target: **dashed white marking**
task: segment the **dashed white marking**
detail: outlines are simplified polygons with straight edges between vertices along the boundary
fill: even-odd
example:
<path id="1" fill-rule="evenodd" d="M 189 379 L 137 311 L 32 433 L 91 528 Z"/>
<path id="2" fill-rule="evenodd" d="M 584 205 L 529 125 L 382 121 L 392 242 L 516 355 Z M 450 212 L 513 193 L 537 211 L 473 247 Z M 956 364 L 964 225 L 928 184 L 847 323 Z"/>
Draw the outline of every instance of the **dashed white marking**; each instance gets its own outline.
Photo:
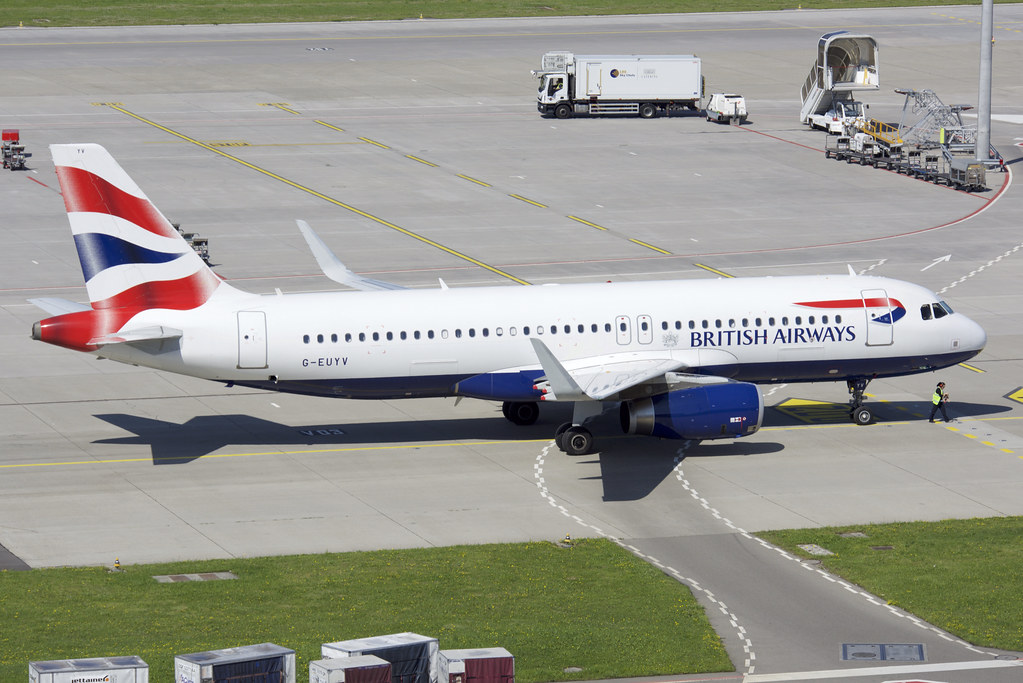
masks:
<path id="1" fill-rule="evenodd" d="M 840 586 L 847 591 L 864 598 L 871 604 L 884 608 L 890 614 L 898 618 L 907 619 L 919 627 L 929 631 L 951 642 L 959 644 L 969 651 L 994 657 L 998 655 L 978 648 L 963 640 L 942 631 L 928 623 L 887 603 L 873 595 L 822 569 L 809 565 L 801 558 L 794 556 L 783 549 L 755 536 L 753 536 L 724 517 L 714 515 L 728 526 L 736 530 L 744 537 L 758 543 L 762 548 L 774 551 L 783 558 L 797 563 L 805 569 L 816 571 L 817 575 L 832 583 Z M 701 501 L 706 501 L 686 478 L 682 469 L 682 463 L 690 444 L 687 440 L 678 451 L 675 460 L 675 468 L 676 478 L 693 497 Z M 747 676 L 753 672 L 749 671 Z"/>
<path id="2" fill-rule="evenodd" d="M 744 663 L 745 675 L 752 675 L 755 670 L 755 655 L 752 642 L 746 634 L 745 629 L 740 626 L 738 617 L 728 609 L 726 605 L 715 598 L 712 592 L 702 587 L 699 582 L 682 574 L 672 567 L 665 565 L 656 558 L 643 553 L 636 547 L 606 533 L 598 527 L 588 523 L 578 516 L 570 513 L 566 507 L 556 501 L 543 480 L 543 465 L 550 449 L 555 446 L 553 441 L 544 447 L 534 463 L 534 475 L 541 497 L 567 517 L 572 519 L 582 526 L 588 528 L 598 535 L 611 541 L 640 558 L 653 564 L 693 590 L 702 593 L 709 602 L 719 609 L 735 630 L 737 636 L 742 643 L 743 651 L 747 656 Z M 676 458 L 676 471 L 681 474 L 680 464 L 683 452 L 691 445 L 691 441 L 685 441 Z"/>

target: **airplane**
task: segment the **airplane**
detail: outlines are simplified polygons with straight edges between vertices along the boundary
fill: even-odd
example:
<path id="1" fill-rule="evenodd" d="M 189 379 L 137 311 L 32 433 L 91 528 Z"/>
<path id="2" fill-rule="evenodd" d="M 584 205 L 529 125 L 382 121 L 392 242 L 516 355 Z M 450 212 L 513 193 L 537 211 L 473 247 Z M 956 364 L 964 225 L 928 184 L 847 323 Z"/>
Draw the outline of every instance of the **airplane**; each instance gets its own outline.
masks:
<path id="1" fill-rule="evenodd" d="M 52 316 L 32 325 L 33 339 L 120 362 L 241 386 L 301 394 L 356 399 L 467 397 L 501 402 L 504 416 L 517 425 L 536 422 L 541 402 L 572 402 L 572 419 L 555 430 L 556 446 L 573 456 L 592 452 L 595 443 L 587 423 L 617 406 L 625 433 L 679 439 L 705 440 L 748 436 L 761 428 L 765 406 L 759 383 L 846 381 L 852 418 L 858 425 L 873 422 L 862 395 L 871 379 L 930 372 L 969 360 L 986 346 L 985 330 L 924 287 L 890 278 L 849 274 L 666 281 L 470 287 L 411 289 L 361 276 L 346 268 L 303 220 L 297 223 L 325 276 L 357 291 L 259 294 L 243 292 L 215 274 L 104 148 L 95 144 L 59 144 L 50 147 L 86 284 L 89 305 L 49 297 L 30 300 Z"/>

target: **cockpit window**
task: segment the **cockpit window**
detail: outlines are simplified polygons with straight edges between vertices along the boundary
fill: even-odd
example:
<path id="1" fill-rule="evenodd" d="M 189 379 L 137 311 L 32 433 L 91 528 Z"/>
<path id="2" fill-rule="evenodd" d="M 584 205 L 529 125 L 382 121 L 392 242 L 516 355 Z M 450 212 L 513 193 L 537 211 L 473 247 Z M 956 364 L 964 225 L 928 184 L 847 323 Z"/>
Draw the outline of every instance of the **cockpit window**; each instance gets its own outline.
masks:
<path id="1" fill-rule="evenodd" d="M 954 312 L 951 308 L 946 302 L 942 301 L 940 301 L 938 305 L 945 310 L 948 314 L 952 314 Z"/>
<path id="2" fill-rule="evenodd" d="M 939 304 L 932 304 L 932 308 L 935 319 L 941 318 L 949 314 L 950 310 L 947 310 Z"/>
<path id="3" fill-rule="evenodd" d="M 923 304 L 920 309 L 921 316 L 924 321 L 932 319 L 931 304 Z"/>

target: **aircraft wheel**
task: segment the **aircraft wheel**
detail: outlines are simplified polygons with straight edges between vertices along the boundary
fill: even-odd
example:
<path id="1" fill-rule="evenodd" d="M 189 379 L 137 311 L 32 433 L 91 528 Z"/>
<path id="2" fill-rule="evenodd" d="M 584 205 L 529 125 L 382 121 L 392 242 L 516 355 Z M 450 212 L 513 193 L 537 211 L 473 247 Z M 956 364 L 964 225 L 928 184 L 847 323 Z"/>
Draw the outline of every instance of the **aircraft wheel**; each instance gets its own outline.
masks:
<path id="1" fill-rule="evenodd" d="M 593 438 L 588 429 L 578 426 L 574 426 L 565 431 L 563 437 L 565 452 L 569 455 L 584 455 L 592 451 L 593 443 Z"/>
<path id="2" fill-rule="evenodd" d="M 867 425 L 871 423 L 873 419 L 872 411 L 865 407 L 860 407 L 853 410 L 852 417 L 854 422 L 859 425 Z"/>
<path id="3" fill-rule="evenodd" d="M 572 109 L 570 105 L 566 104 L 559 104 L 555 109 L 555 114 L 556 118 L 561 119 L 567 119 L 571 117 L 572 113 Z"/>
<path id="4" fill-rule="evenodd" d="M 566 450 L 564 439 L 565 433 L 573 426 L 571 422 L 567 422 L 560 425 L 556 430 L 554 435 L 554 439 L 557 447 L 562 451 Z"/>
<path id="5" fill-rule="evenodd" d="M 530 425 L 536 422 L 539 416 L 539 410 L 538 405 L 534 402 L 505 402 L 501 408 L 507 418 L 516 425 Z"/>

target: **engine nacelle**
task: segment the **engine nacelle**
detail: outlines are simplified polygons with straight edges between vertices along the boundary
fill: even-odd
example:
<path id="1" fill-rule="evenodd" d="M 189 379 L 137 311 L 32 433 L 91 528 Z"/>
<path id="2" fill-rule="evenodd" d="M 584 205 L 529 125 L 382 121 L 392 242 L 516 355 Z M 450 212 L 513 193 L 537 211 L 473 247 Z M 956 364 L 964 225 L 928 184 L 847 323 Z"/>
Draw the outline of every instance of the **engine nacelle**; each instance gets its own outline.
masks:
<path id="1" fill-rule="evenodd" d="M 697 439 L 704 440 L 739 437 L 755 433 L 762 424 L 764 405 L 759 388 L 754 384 L 742 382 L 729 382 L 688 388 L 622 403 L 620 416 L 623 430 L 627 433 L 675 439 Z"/>

